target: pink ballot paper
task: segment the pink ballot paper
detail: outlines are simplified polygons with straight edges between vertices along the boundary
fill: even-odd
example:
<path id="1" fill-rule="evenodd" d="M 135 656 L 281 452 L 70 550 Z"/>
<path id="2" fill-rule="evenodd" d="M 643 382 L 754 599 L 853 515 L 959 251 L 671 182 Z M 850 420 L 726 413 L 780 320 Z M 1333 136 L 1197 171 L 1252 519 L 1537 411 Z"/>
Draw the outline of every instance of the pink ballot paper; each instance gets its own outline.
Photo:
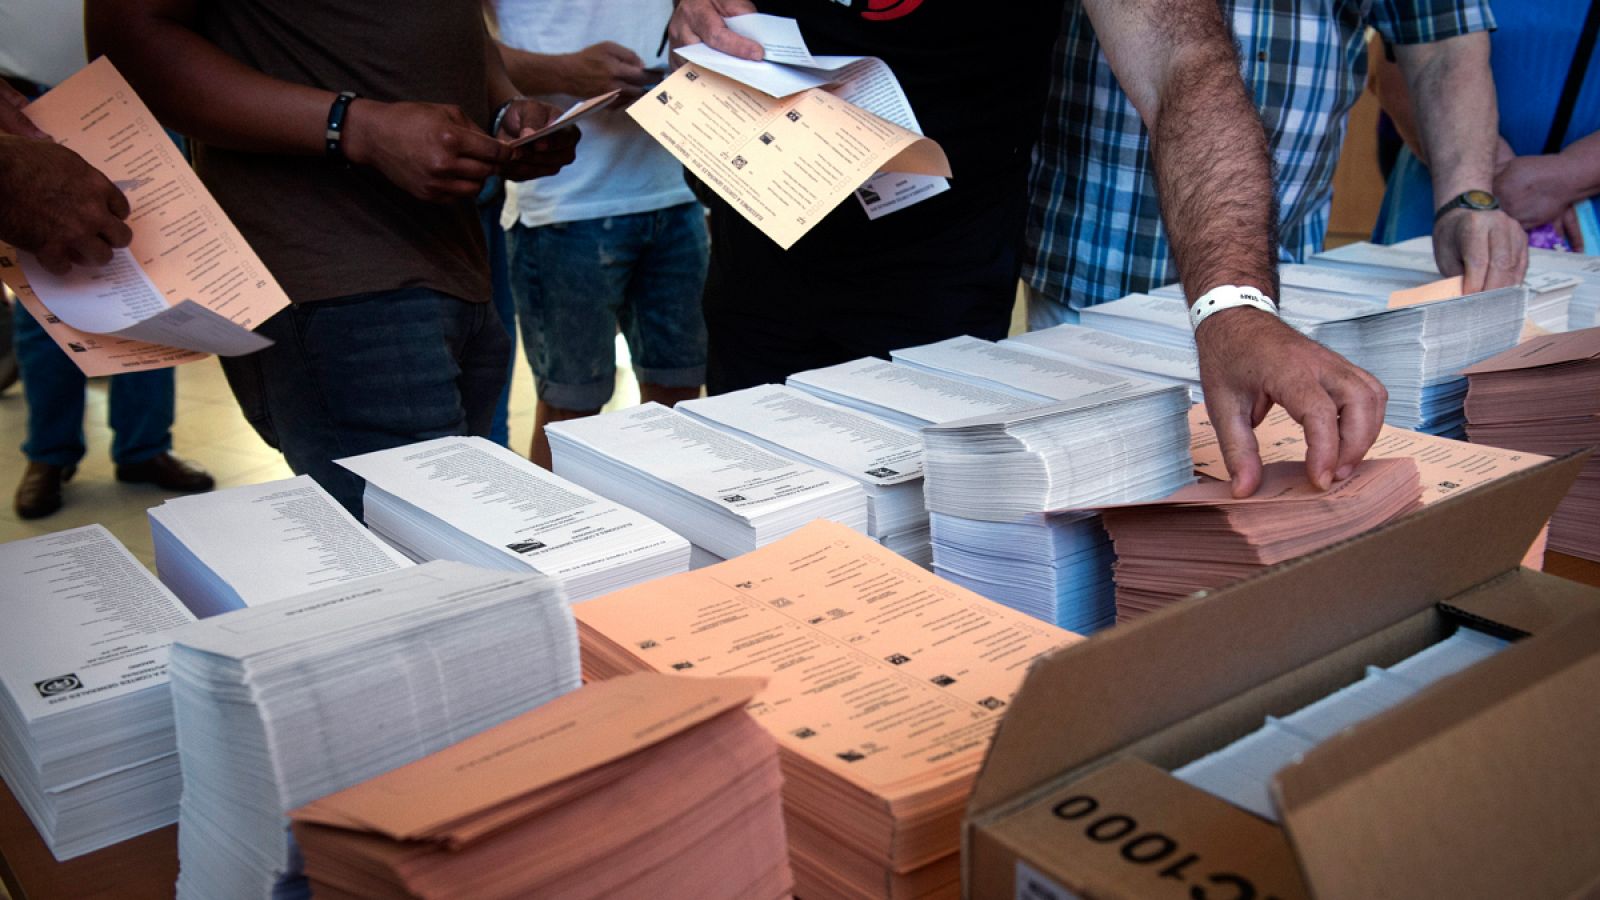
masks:
<path id="1" fill-rule="evenodd" d="M 85 374 L 98 375 L 165 367 L 200 358 L 205 354 L 240 355 L 271 344 L 251 330 L 290 301 L 197 177 L 175 145 L 111 63 L 101 57 L 23 110 L 32 122 L 111 179 L 125 193 L 131 208 L 132 243 L 101 268 L 74 267 L 65 277 L 46 272 L 30 254 L 0 243 L 0 275 Z"/>
<path id="2" fill-rule="evenodd" d="M 581 101 L 575 104 L 558 117 L 532 133 L 502 142 L 511 147 L 518 147 L 534 141 L 566 128 L 575 126 L 580 120 L 607 107 L 615 101 L 620 94 L 620 90 L 615 90 Z"/>

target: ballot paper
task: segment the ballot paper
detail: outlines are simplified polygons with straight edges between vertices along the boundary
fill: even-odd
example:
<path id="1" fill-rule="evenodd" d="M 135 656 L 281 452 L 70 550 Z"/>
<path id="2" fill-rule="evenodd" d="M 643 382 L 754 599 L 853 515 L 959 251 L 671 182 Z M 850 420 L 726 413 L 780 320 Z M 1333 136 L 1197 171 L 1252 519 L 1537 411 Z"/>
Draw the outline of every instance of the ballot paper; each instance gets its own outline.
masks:
<path id="1" fill-rule="evenodd" d="M 754 549 L 791 532 L 818 517 L 838 522 L 864 533 L 868 526 L 867 498 L 863 488 L 854 479 L 769 452 L 755 444 L 653 402 L 630 409 L 547 425 L 556 473 L 659 520 L 703 549 L 726 559 Z"/>
<path id="2" fill-rule="evenodd" d="M 102 525 L 91 525 L 0 545 L 0 712 L 0 773 L 56 859 L 63 861 L 171 823 L 176 819 L 180 782 L 166 669 L 170 631 L 194 618 Z"/>
<path id="3" fill-rule="evenodd" d="M 1564 279 L 1575 281 L 1568 307 L 1567 327 L 1546 329 L 1552 331 L 1579 330 L 1600 324 L 1600 258 L 1584 254 L 1530 247 L 1526 282 L 1537 296 L 1542 289 L 1553 292 L 1559 290 Z M 1425 270 L 1433 259 L 1432 237 L 1427 235 L 1377 249 L 1386 253 L 1381 259 L 1363 259 L 1370 245 L 1350 245 L 1356 249 L 1343 254 L 1334 252 L 1322 254 L 1319 263 L 1358 264 L 1374 262 Z M 1529 319 L 1537 319 L 1537 309 L 1541 301 L 1536 297 L 1530 299 Z"/>
<path id="4" fill-rule="evenodd" d="M 479 437 L 446 437 L 342 459 L 336 462 L 365 479 L 364 517 L 374 532 L 412 558 L 420 560 L 449 559 L 482 567 L 522 572 L 530 569 L 560 581 L 570 601 L 576 602 L 663 575 L 686 571 L 690 564 L 690 543 L 653 519 L 547 471 L 506 448 Z"/>
<path id="5" fill-rule="evenodd" d="M 1191 347 L 1184 348 L 1135 339 L 1074 324 L 1063 324 L 1046 329 L 1025 333 L 1000 342 L 1004 346 L 1026 351 L 1047 354 L 1072 361 L 1168 384 L 1179 384 L 1187 389 L 1193 402 L 1203 400 L 1197 352 Z"/>
<path id="6" fill-rule="evenodd" d="M 1002 713 L 1033 660 L 1079 638 L 984 599 L 934 576 L 837 523 L 817 522 L 778 542 L 726 563 L 622 591 L 576 607 L 586 677 L 595 680 L 643 670 L 709 676 L 766 676 L 769 684 L 748 709 L 779 741 L 785 778 L 784 795 L 798 896 L 912 896 L 956 889 L 959 827 L 967 796 Z"/>
<path id="7" fill-rule="evenodd" d="M 1112 566 L 1115 558 L 1111 542 L 1096 514 L 1076 513 L 1033 514 L 1005 523 L 969 519 L 938 513 L 930 514 L 935 573 L 986 598 L 1078 634 L 1090 634 L 1115 624 L 1115 605 Z"/>
<path id="8" fill-rule="evenodd" d="M 1451 636 L 1387 668 L 1368 666 L 1365 677 L 1282 718 L 1268 717 L 1264 727 L 1173 771 L 1175 777 L 1269 820 L 1280 821 L 1270 792 L 1275 775 L 1320 743 L 1349 728 L 1397 706 L 1425 688 L 1486 659 L 1508 646 L 1507 641 L 1461 626 Z"/>
<path id="9" fill-rule="evenodd" d="M 307 475 L 176 498 L 148 510 L 158 575 L 197 617 L 203 618 L 235 609 L 263 604 L 323 587 L 410 566 L 412 561 L 374 536 Z"/>
<path id="10" fill-rule="evenodd" d="M 621 94 L 621 90 L 614 90 L 575 103 L 556 118 L 545 125 L 527 134 L 510 139 L 503 139 L 502 143 L 509 147 L 519 147 L 570 127 L 574 127 L 583 119 L 610 106 Z"/>
<path id="11" fill-rule="evenodd" d="M 680 402 L 675 408 L 681 413 L 747 439 L 770 451 L 848 476 L 862 485 L 868 500 L 868 533 L 893 550 L 922 565 L 931 564 L 928 515 L 924 507 L 922 441 L 919 433 L 783 385 L 765 385 L 735 392 Z"/>
<path id="12" fill-rule="evenodd" d="M 868 413 L 905 428 L 916 430 L 930 423 L 953 421 L 991 413 L 1019 412 L 1048 403 L 1050 398 L 1018 390 L 984 385 L 870 357 L 793 374 L 786 379 L 788 385 L 826 400 Z"/>
<path id="13" fill-rule="evenodd" d="M 680 678 L 648 672 L 594 683 L 427 757 L 293 810 L 293 829 L 317 897 L 418 898 L 558 897 L 573 900 L 774 900 L 792 892 L 780 795 L 781 781 L 776 741 L 742 709 L 764 685 L 755 678 Z"/>
<path id="14" fill-rule="evenodd" d="M 786 250 L 843 201 L 880 171 L 948 178 L 951 174 L 948 160 L 939 145 L 914 130 L 877 116 L 841 98 L 840 93 L 814 87 L 784 96 L 772 94 L 692 62 L 685 65 L 627 109 L 640 126 L 743 217 Z"/>
<path id="15" fill-rule="evenodd" d="M 556 583 L 537 575 L 487 571 L 452 562 L 436 561 L 195 622 L 172 634 L 171 685 L 183 779 L 178 841 L 180 869 L 176 895 L 182 900 L 224 897 L 280 898 L 309 896 L 288 836 L 287 811 L 447 747 L 579 687 L 577 649 L 571 612 Z"/>
<path id="16" fill-rule="evenodd" d="M 1564 454 L 1580 448 L 1600 446 L 1600 328 L 1589 329 L 1537 338 L 1466 369 L 1471 386 L 1466 399 L 1467 431 L 1473 443 L 1511 448 L 1522 453 Z M 1549 544 L 1552 549 L 1600 562 L 1600 454 L 1591 457 L 1551 520 Z"/>
<path id="17" fill-rule="evenodd" d="M 1096 400 L 1158 391 L 1162 386 L 1153 382 L 969 336 L 961 336 L 929 344 L 892 351 L 891 358 L 896 362 L 934 373 L 957 378 L 995 389 L 1022 392 L 1048 402 Z"/>
<path id="18" fill-rule="evenodd" d="M 23 110 L 36 125 L 118 184 L 129 201 L 132 244 L 115 252 L 111 263 L 102 267 L 75 267 L 60 277 L 45 270 L 31 254 L 0 244 L 0 275 L 22 296 L 21 287 L 73 332 L 57 331 L 69 356 L 88 374 L 156 368 L 185 361 L 190 357 L 169 359 L 145 346 L 129 346 L 126 341 L 229 356 L 254 352 L 272 343 L 251 330 L 290 301 L 199 180 L 178 149 L 108 59 L 99 58 Z M 73 339 L 74 332 L 103 337 L 91 345 Z"/>

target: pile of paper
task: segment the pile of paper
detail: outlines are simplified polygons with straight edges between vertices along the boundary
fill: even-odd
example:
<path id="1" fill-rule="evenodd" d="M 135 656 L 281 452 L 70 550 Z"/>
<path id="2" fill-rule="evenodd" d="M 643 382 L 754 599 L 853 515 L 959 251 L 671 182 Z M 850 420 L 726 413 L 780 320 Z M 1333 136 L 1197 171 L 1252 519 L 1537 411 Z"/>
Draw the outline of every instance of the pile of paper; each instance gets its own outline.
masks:
<path id="1" fill-rule="evenodd" d="M 914 431 L 782 385 L 766 385 L 726 394 L 681 402 L 675 409 L 714 427 L 733 433 L 778 454 L 843 474 L 859 482 L 867 494 L 868 533 L 894 551 L 926 567 L 931 561 L 928 515 L 923 503 L 922 437 Z"/>
<path id="2" fill-rule="evenodd" d="M 1417 465 L 1408 459 L 1370 459 L 1363 462 L 1351 477 L 1322 492 L 1306 481 L 1304 464 L 1293 462 L 1268 463 L 1264 468 L 1261 486 L 1253 496 L 1236 500 L 1227 481 L 1209 481 L 1187 487 L 1162 500 L 1107 507 L 1100 510 L 1118 556 L 1114 568 L 1118 622 L 1126 621 L 1203 590 L 1221 587 L 1273 565 L 1362 533 L 1421 505 L 1421 488 Z"/>
<path id="3" fill-rule="evenodd" d="M 319 588 L 412 565 L 411 561 L 369 532 L 307 475 L 288 479 L 173 498 L 148 511 L 159 578 L 200 618 L 240 608 L 258 605 Z"/>
<path id="4" fill-rule="evenodd" d="M 626 590 L 576 607 L 586 676 L 590 681 L 643 670 L 706 676 L 734 673 L 767 677 L 768 685 L 749 710 L 779 742 L 785 781 L 783 791 L 797 896 L 881 898 L 955 896 L 959 889 L 959 827 L 967 797 L 994 729 L 1033 659 L 1077 639 L 1073 635 L 1000 606 L 936 577 L 843 526 L 819 521 L 778 542 L 726 563 Z"/>
<path id="5" fill-rule="evenodd" d="M 452 562 L 433 562 L 192 623 L 173 634 L 170 676 L 184 786 L 180 811 L 178 897 L 183 898 L 304 897 L 308 891 L 288 838 L 286 811 L 434 752 L 578 687 L 577 645 L 571 612 L 556 583 L 537 575 L 487 571 Z"/>
<path id="6" fill-rule="evenodd" d="M 363 496 L 364 515 L 371 530 L 415 560 L 456 560 L 481 567 L 519 572 L 531 570 L 560 582 L 570 602 L 579 602 L 628 585 L 687 570 L 691 558 L 688 541 L 644 514 L 601 497 L 536 465 L 504 447 L 478 437 L 446 437 L 336 461 L 367 481 Z"/>
<path id="7" fill-rule="evenodd" d="M 695 567 L 744 553 L 790 533 L 816 518 L 829 519 L 865 533 L 869 524 L 866 491 L 854 479 L 774 454 L 755 444 L 653 402 L 630 409 L 547 425 L 556 472 L 589 489 L 661 521 L 695 545 Z"/>
<path id="8" fill-rule="evenodd" d="M 1348 728 L 1396 706 L 1428 686 L 1494 655 L 1509 644 L 1505 641 L 1468 628 L 1459 628 L 1452 636 L 1386 669 L 1369 665 L 1364 678 L 1282 718 L 1267 717 L 1265 726 L 1172 772 L 1175 777 L 1272 821 L 1279 819 L 1270 788 L 1276 774 L 1312 748 Z"/>
<path id="9" fill-rule="evenodd" d="M 1425 281 L 1440 278 L 1430 235 L 1392 245 L 1381 245 L 1365 242 L 1357 242 L 1317 254 L 1311 261 L 1314 265 L 1337 269 L 1356 276 L 1390 280 L 1419 278 Z M 1563 332 L 1573 328 L 1587 327 L 1595 301 L 1587 291 L 1580 310 L 1575 317 L 1573 311 L 1583 281 L 1575 273 L 1564 271 L 1547 263 L 1549 251 L 1531 251 L 1525 285 L 1529 291 L 1525 321 L 1543 332 Z"/>
<path id="10" fill-rule="evenodd" d="M 788 385 L 832 402 L 861 411 L 912 430 L 919 430 L 926 424 L 959 420 L 992 413 L 1015 413 L 1048 403 L 1048 398 L 1017 389 L 953 378 L 907 365 L 866 357 L 833 366 L 799 372 L 789 376 Z"/>
<path id="11" fill-rule="evenodd" d="M 1033 514 L 1011 522 L 990 522 L 933 513 L 931 517 L 935 573 L 992 600 L 1075 633 L 1088 635 L 1115 623 L 1112 544 L 1097 515 L 1090 513 Z"/>
<path id="12" fill-rule="evenodd" d="M 776 900 L 792 891 L 780 799 L 781 778 L 775 741 L 743 709 L 764 684 L 760 679 L 679 678 L 643 673 L 590 685 L 422 759 L 293 810 L 293 830 L 317 898 L 513 898 L 737 900 Z"/>
<path id="13" fill-rule="evenodd" d="M 1079 314 L 1084 325 L 1145 341 L 1191 350 L 1195 348 L 1194 335 L 1181 285 L 1174 284 L 1157 288 L 1149 294 L 1136 294 L 1108 303 L 1087 308 Z M 1374 314 L 1385 310 L 1385 297 L 1360 297 L 1285 286 L 1281 288 L 1278 302 L 1280 318 L 1298 330 L 1315 338 L 1315 328 L 1324 323 Z"/>
<path id="14" fill-rule="evenodd" d="M 1201 402 L 1203 398 L 1197 354 L 1192 346 L 1179 346 L 1135 339 L 1122 335 L 1073 324 L 1065 324 L 1023 334 L 1002 341 L 1001 345 L 1048 354 L 1110 371 L 1161 383 L 1182 385 L 1187 389 L 1193 402 Z"/>
<path id="15" fill-rule="evenodd" d="M 1558 455 L 1586 447 L 1600 447 L 1600 327 L 1536 338 L 1467 370 L 1471 388 L 1466 399 L 1467 429 L 1472 442 L 1532 453 Z M 1551 520 L 1549 546 L 1561 552 L 1600 561 L 1600 454 L 1591 457 Z"/>
<path id="16" fill-rule="evenodd" d="M 175 821 L 180 785 L 166 669 L 170 631 L 194 618 L 103 526 L 92 525 L 0 545 L 0 728 L 0 774 L 57 860 L 66 860 Z"/>
<path id="17" fill-rule="evenodd" d="M 1568 330 L 1577 330 L 1600 325 L 1600 258 L 1588 255 L 1536 248 L 1529 248 L 1529 272 L 1546 275 L 1571 277 L 1577 281 L 1569 309 Z"/>

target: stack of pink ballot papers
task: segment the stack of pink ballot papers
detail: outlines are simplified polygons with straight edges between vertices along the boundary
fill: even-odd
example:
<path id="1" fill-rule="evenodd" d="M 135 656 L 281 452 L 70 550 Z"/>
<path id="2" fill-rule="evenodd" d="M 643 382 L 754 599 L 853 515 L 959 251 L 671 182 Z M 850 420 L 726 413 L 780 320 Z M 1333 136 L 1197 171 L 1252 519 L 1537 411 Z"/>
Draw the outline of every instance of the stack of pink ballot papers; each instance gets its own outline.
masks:
<path id="1" fill-rule="evenodd" d="M 576 605 L 585 677 L 599 679 L 648 670 L 692 676 L 754 675 L 768 679 L 749 711 L 780 743 L 784 800 L 796 894 L 805 899 L 959 897 L 959 824 L 990 739 L 1033 660 L 1081 638 L 944 581 L 847 526 L 818 520 L 783 538 L 729 561 L 626 589 Z"/>
<path id="2" fill-rule="evenodd" d="M 585 687 L 449 748 L 299 808 L 289 815 L 317 898 L 636 898 L 640 900 L 764 900 L 789 896 L 792 888 L 780 796 L 781 780 L 775 741 L 743 708 L 764 686 L 759 678 L 686 679 L 643 673 Z"/>
<path id="3" fill-rule="evenodd" d="M 1534 338 L 1465 370 L 1470 384 L 1465 406 L 1469 440 L 1475 443 L 1557 456 L 1580 448 L 1600 446 L 1600 327 Z M 1550 521 L 1550 549 L 1600 562 L 1600 455 L 1592 456 Z"/>
<path id="4" fill-rule="evenodd" d="M 1408 459 L 1368 459 L 1349 478 L 1322 492 L 1307 481 L 1303 462 L 1267 463 L 1259 490 L 1250 498 L 1234 499 L 1228 481 L 1207 481 L 1186 487 L 1160 500 L 1106 507 L 1101 510 L 1118 558 L 1113 568 L 1118 623 L 1169 605 L 1200 590 L 1222 587 L 1270 566 L 1314 551 L 1366 531 L 1421 506 L 1421 485 L 1416 463 Z"/>

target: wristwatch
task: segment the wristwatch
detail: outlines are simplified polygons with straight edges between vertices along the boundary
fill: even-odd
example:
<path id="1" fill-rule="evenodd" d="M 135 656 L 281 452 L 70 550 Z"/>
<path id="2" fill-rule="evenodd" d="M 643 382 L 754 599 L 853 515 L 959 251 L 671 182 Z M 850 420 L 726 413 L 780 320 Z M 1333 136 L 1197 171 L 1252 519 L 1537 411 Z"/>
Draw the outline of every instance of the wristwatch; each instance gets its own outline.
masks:
<path id="1" fill-rule="evenodd" d="M 1473 189 L 1464 192 L 1446 203 L 1437 210 L 1434 217 L 1435 223 L 1448 212 L 1458 208 L 1462 208 L 1479 211 L 1486 211 L 1500 209 L 1500 204 L 1497 198 L 1490 192 L 1479 189 Z"/>

